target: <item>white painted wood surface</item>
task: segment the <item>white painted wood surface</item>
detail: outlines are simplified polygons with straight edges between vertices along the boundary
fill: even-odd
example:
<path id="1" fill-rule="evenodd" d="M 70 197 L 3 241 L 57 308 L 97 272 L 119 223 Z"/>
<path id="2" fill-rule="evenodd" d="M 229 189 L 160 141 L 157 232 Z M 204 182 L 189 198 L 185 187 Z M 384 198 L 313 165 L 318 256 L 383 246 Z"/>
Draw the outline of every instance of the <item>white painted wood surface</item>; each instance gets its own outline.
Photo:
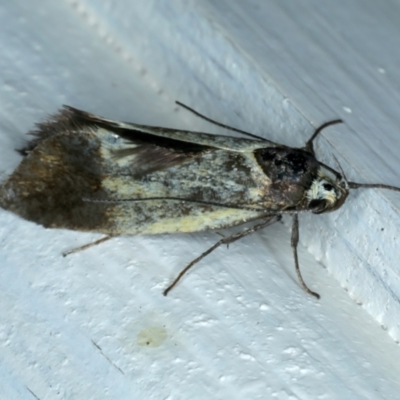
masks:
<path id="1" fill-rule="evenodd" d="M 288 228 L 281 224 L 210 255 L 165 299 L 161 290 L 186 263 L 219 239 L 215 233 L 151 237 L 120 238 L 65 259 L 60 252 L 95 239 L 97 235 L 47 230 L 0 210 L 0 399 L 267 399 L 397 399 L 400 387 L 398 361 L 400 349 L 392 338 L 399 339 L 398 218 L 399 195 L 371 192 L 354 194 L 339 212 L 326 216 L 301 216 L 302 244 L 300 258 L 306 281 L 323 296 L 319 303 L 302 292 L 293 271 Z M 39 0 L 33 4 L 20 0 L 0 3 L 1 48 L 0 73 L 0 173 L 9 174 L 21 159 L 12 149 L 21 145 L 32 125 L 65 103 L 112 118 L 212 132 L 222 132 L 173 106 L 176 98 L 214 118 L 289 145 L 301 146 L 317 124 L 341 116 L 346 124 L 325 131 L 317 146 L 324 160 L 334 166 L 331 154 L 335 154 L 352 180 L 398 183 L 399 112 L 398 28 L 399 2 L 351 1 L 344 7 L 333 1 L 139 1 L 61 1 Z"/>

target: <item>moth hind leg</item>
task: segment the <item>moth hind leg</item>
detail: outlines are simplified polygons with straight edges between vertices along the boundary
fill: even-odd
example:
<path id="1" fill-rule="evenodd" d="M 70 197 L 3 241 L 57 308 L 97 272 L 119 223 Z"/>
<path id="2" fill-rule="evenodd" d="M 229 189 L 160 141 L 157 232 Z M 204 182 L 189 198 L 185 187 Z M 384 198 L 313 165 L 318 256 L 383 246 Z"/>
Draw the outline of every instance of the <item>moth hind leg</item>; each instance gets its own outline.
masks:
<path id="1" fill-rule="evenodd" d="M 106 236 L 95 241 L 82 246 L 77 247 L 66 251 L 62 253 L 63 257 L 85 250 L 89 248 L 105 242 L 114 237 L 116 236 L 109 235 L 111 236 Z"/>
<path id="2" fill-rule="evenodd" d="M 281 215 L 273 215 L 275 216 L 266 217 L 266 219 L 261 223 L 237 233 L 231 235 L 220 240 L 207 250 L 198 257 L 192 261 L 183 269 L 181 271 L 170 285 L 163 292 L 165 297 L 176 285 L 189 269 L 199 262 L 217 248 L 222 245 L 226 244 L 227 246 L 232 243 L 242 238 L 277 222 L 281 219 Z"/>

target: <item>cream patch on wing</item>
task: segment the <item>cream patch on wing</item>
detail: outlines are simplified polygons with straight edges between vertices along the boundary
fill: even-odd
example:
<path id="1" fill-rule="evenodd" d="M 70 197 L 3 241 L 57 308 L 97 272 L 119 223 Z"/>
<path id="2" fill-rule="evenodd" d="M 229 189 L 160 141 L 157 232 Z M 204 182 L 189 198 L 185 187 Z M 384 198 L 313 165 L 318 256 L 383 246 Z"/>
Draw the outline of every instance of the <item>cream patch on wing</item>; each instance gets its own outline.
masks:
<path id="1" fill-rule="evenodd" d="M 136 221 L 135 215 L 130 214 L 130 218 L 127 218 L 125 206 L 121 209 L 118 205 L 109 211 L 109 215 L 115 223 L 117 231 L 122 230 L 127 234 L 155 234 L 185 232 L 192 232 L 219 229 L 242 224 L 260 217 L 260 213 L 245 210 L 229 209 L 222 209 L 204 212 L 200 209 L 196 211 L 194 209 L 190 215 L 174 215 L 168 216 L 164 215 L 156 220 L 149 223 L 143 223 Z M 165 203 L 161 209 L 165 209 Z"/>
<path id="2" fill-rule="evenodd" d="M 105 129 L 99 128 L 96 133 L 101 142 L 100 153 L 102 159 L 107 162 L 115 166 L 116 165 L 121 168 L 127 168 L 131 166 L 137 154 L 133 154 L 122 157 L 118 156 L 116 152 L 123 150 L 135 149 L 140 146 L 120 137 L 116 134 Z"/>

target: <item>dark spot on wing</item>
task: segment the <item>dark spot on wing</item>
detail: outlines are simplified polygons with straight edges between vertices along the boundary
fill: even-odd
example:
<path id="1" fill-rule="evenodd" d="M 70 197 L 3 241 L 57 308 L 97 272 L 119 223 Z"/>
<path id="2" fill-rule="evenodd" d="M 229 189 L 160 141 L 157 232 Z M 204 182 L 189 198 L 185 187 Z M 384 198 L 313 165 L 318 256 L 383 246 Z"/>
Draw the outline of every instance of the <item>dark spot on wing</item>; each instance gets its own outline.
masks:
<path id="1" fill-rule="evenodd" d="M 28 133 L 34 138 L 27 143 L 22 149 L 18 150 L 21 154 L 25 156 L 47 139 L 53 136 L 64 133 L 68 133 L 80 135 L 92 132 L 98 127 L 105 129 L 117 135 L 126 140 L 126 147 L 121 149 L 115 150 L 114 153 L 116 159 L 131 156 L 135 156 L 132 166 L 132 171 L 135 171 L 134 176 L 136 177 L 159 170 L 166 169 L 194 158 L 212 150 L 212 147 L 192 143 L 157 135 L 157 132 L 166 132 L 165 128 L 150 127 L 154 133 L 144 132 L 138 129 L 128 129 L 119 125 L 119 123 L 104 119 L 95 115 L 65 105 L 57 114 L 49 117 L 47 121 L 37 124 L 35 129 Z"/>

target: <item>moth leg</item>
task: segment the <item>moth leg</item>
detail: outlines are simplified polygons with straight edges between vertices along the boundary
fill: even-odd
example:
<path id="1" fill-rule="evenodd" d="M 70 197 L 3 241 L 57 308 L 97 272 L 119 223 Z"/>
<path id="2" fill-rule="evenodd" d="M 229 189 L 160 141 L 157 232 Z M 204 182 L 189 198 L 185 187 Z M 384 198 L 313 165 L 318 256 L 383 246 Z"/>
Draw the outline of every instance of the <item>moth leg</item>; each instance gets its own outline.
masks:
<path id="1" fill-rule="evenodd" d="M 192 261 L 183 269 L 169 286 L 163 291 L 165 297 L 169 292 L 180 280 L 183 276 L 190 268 L 196 264 L 213 251 L 220 246 L 225 244 L 228 245 L 246 236 L 273 224 L 281 219 L 281 215 L 276 215 L 266 219 L 261 223 L 252 227 L 246 229 L 242 231 L 231 235 L 232 236 L 225 237 L 219 241 L 203 253 L 198 257 Z"/>
<path id="2" fill-rule="evenodd" d="M 291 239 L 291 246 L 293 250 L 293 252 L 295 263 L 295 267 L 297 275 L 301 285 L 306 292 L 311 295 L 317 298 L 317 299 L 321 298 L 319 294 L 310 290 L 304 281 L 300 271 L 300 267 L 299 266 L 297 248 L 299 240 L 299 227 L 298 216 L 297 214 L 293 214 L 292 234 Z"/>
<path id="3" fill-rule="evenodd" d="M 313 144 L 313 142 L 318 135 L 319 135 L 321 131 L 329 126 L 340 123 L 343 123 L 343 120 L 339 119 L 335 120 L 333 120 L 325 123 L 318 127 L 310 138 L 306 143 L 306 145 L 302 148 L 305 150 L 309 152 L 314 155 L 315 155 Z"/>
<path id="4" fill-rule="evenodd" d="M 70 250 L 66 251 L 62 253 L 63 257 L 65 257 L 69 255 L 80 251 L 85 250 L 93 246 L 95 246 L 104 242 L 114 237 L 115 236 L 109 235 L 111 236 L 106 236 L 100 239 L 82 246 L 74 248 Z"/>

